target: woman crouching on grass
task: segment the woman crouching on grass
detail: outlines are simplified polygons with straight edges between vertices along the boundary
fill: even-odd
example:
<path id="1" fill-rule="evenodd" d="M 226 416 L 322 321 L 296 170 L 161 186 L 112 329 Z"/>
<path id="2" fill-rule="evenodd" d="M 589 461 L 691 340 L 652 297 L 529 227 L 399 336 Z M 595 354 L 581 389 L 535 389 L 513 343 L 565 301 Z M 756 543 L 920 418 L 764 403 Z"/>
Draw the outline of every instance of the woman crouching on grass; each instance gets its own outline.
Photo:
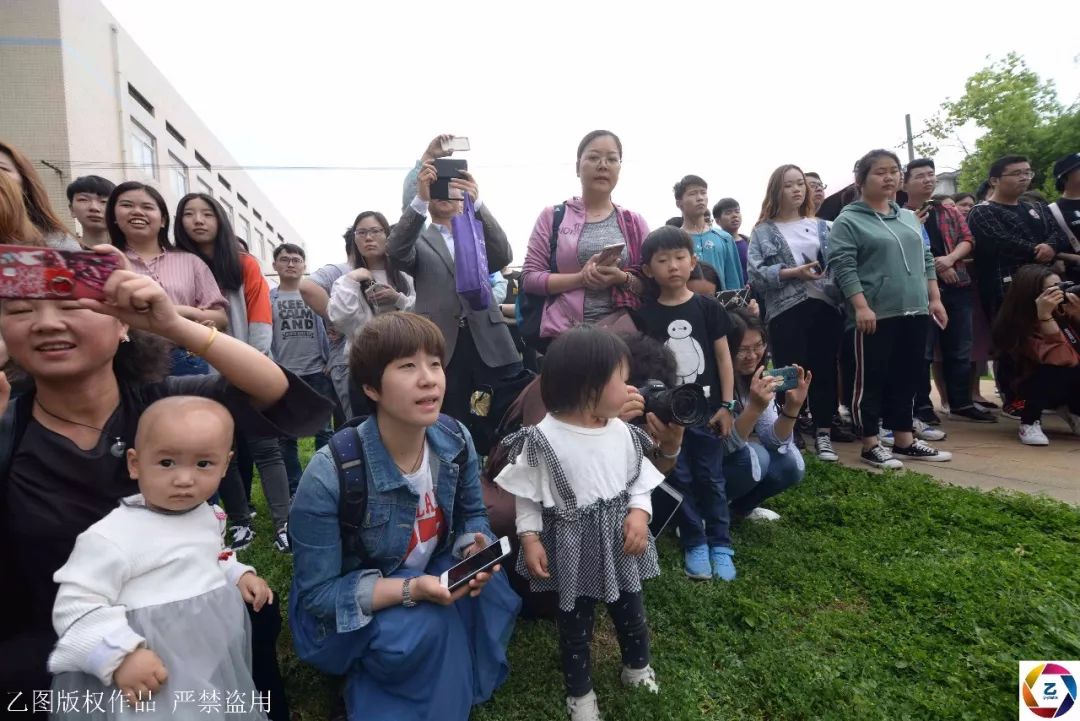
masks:
<path id="1" fill-rule="evenodd" d="M 293 541 L 294 571 L 289 617 L 298 656 L 326 672 L 346 676 L 345 705 L 350 717 L 375 721 L 467 719 L 473 705 L 486 701 L 508 675 L 506 648 L 521 603 L 498 566 L 453 593 L 441 585 L 438 574 L 494 541 L 483 502 L 477 455 L 468 431 L 459 422 L 439 413 L 445 389 L 443 336 L 432 322 L 417 315 L 397 312 L 378 316 L 365 325 L 354 341 L 350 355 L 350 374 L 376 408 L 375 414 L 347 432 L 355 433 L 361 466 L 348 487 L 350 504 L 359 492 L 364 508 L 354 519 L 341 512 L 341 478 L 330 447 L 319 449 L 304 472 L 293 502 L 289 526 Z"/>

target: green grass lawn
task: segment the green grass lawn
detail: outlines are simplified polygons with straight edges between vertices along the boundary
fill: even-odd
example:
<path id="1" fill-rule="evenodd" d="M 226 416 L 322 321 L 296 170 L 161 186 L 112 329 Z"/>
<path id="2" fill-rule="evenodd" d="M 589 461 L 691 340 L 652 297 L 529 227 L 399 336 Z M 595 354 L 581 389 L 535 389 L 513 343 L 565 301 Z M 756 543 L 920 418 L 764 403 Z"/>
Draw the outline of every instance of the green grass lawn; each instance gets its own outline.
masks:
<path id="1" fill-rule="evenodd" d="M 739 577 L 733 584 L 691 582 L 683 574 L 676 539 L 664 537 L 659 545 L 663 575 L 647 584 L 645 594 L 653 640 L 653 662 L 662 690 L 658 697 L 623 690 L 618 682 L 618 648 L 609 620 L 600 614 L 594 648 L 594 679 L 606 721 L 650 719 L 877 719 L 922 721 L 1015 718 L 1019 660 L 1080 658 L 1080 576 L 1077 572 L 1080 510 L 1046 499 L 941 486 L 925 475 L 882 475 L 811 461 L 804 484 L 767 504 L 784 516 L 777 524 L 737 524 L 733 533 Z M 554 624 L 521 621 L 511 645 L 511 675 L 492 700 L 472 714 L 477 721 L 565 719 Z M 279 652 L 293 707 L 305 721 L 325 720 L 337 684 L 296 660 L 287 630 L 282 636 Z M 292 561 L 269 548 L 271 533 L 264 499 L 259 491 L 256 543 L 240 556 L 267 578 L 285 607 Z"/>

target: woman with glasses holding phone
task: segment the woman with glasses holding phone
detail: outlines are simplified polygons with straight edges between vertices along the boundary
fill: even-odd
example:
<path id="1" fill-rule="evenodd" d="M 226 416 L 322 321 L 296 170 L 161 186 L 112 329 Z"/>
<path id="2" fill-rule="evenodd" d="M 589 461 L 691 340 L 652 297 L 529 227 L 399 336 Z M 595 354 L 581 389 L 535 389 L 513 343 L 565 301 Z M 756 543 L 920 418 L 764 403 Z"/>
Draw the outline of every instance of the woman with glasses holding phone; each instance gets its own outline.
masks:
<path id="1" fill-rule="evenodd" d="M 748 273 L 756 293 L 762 298 L 769 317 L 768 326 L 773 342 L 773 360 L 776 367 L 798 364 L 808 369 L 817 380 L 809 391 L 809 407 L 815 427 L 815 452 L 821 461 L 834 462 L 839 459 L 832 446 L 832 423 L 838 407 L 836 371 L 843 328 L 842 299 L 828 272 L 829 232 L 828 222 L 813 217 L 814 201 L 805 175 L 798 166 L 788 164 L 778 167 L 770 177 L 758 224 L 752 232 L 748 253 Z"/>
<path id="2" fill-rule="evenodd" d="M 640 248 L 649 228 L 643 216 L 613 204 L 612 193 L 618 182 L 623 158 L 622 142 L 613 132 L 598 129 L 587 134 L 578 145 L 576 166 L 582 194 L 558 206 L 544 208 L 534 226 L 522 268 L 521 284 L 524 293 L 545 297 L 539 331 L 541 342 L 551 340 L 564 331 L 579 324 L 601 322 L 621 309 L 637 307 L 645 287 L 640 274 Z M 610 259 L 601 251 L 623 244 L 622 252 Z"/>

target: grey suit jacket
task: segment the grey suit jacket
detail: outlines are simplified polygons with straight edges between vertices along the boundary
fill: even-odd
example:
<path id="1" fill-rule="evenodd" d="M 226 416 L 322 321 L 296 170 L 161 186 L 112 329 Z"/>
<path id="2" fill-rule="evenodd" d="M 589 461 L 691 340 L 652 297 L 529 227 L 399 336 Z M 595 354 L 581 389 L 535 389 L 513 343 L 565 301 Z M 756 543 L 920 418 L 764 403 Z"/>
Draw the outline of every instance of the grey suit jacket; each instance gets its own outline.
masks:
<path id="1" fill-rule="evenodd" d="M 388 253 L 402 270 L 413 277 L 416 291 L 416 313 L 430 318 L 441 329 L 446 341 L 447 363 L 453 358 L 459 330 L 459 319 L 466 319 L 479 354 L 485 365 L 492 368 L 509 364 L 521 360 L 500 309 L 493 301 L 488 310 L 474 311 L 456 292 L 454 262 L 438 229 L 430 225 L 425 228 L 426 218 L 407 207 L 388 239 Z M 496 272 L 512 261 L 512 252 L 506 235 L 486 206 L 482 205 L 477 214 L 482 223 L 489 268 Z"/>

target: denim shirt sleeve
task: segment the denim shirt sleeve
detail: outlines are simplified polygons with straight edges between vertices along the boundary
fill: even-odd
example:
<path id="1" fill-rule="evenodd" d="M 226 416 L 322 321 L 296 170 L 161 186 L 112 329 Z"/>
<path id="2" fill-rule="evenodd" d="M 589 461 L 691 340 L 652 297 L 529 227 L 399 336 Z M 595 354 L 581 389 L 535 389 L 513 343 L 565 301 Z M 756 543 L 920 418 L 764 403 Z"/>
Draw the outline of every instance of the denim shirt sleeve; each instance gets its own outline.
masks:
<path id="1" fill-rule="evenodd" d="M 463 425 L 458 424 L 466 440 L 468 450 L 467 463 L 459 471 L 454 513 L 455 533 L 457 537 L 452 554 L 457 558 L 461 558 L 465 548 L 474 544 L 474 533 L 482 533 L 491 541 L 497 540 L 491 530 L 485 506 L 479 474 L 478 455 L 469 432 Z"/>
<path id="2" fill-rule="evenodd" d="M 771 236 L 771 228 L 763 222 L 752 231 L 747 253 L 748 260 L 747 268 L 750 284 L 763 290 L 767 288 L 778 289 L 783 283 L 779 276 L 780 270 L 785 266 L 781 263 L 766 266 L 766 259 L 772 256 L 775 252 Z"/>
<path id="3" fill-rule="evenodd" d="M 381 574 L 378 570 L 361 568 L 342 575 L 342 549 L 338 514 L 339 500 L 339 483 L 336 468 L 329 454 L 329 449 L 325 447 L 313 456 L 300 481 L 290 514 L 289 529 L 293 547 L 294 580 L 299 606 L 316 618 L 334 623 L 338 634 L 360 629 L 372 620 L 372 603 L 375 585 Z"/>

